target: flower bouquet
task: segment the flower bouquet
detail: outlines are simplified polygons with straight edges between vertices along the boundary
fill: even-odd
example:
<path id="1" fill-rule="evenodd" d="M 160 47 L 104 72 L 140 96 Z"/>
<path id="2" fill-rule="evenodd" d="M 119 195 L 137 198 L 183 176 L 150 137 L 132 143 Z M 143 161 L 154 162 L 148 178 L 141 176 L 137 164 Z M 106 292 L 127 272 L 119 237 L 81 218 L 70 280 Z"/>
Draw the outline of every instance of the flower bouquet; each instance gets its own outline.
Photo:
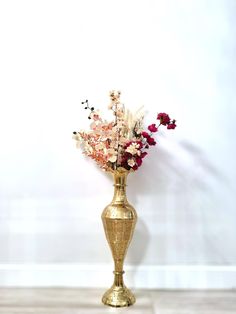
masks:
<path id="1" fill-rule="evenodd" d="M 106 237 L 112 252 L 115 267 L 114 274 L 114 282 L 110 289 L 103 295 L 102 302 L 107 305 L 118 307 L 129 306 L 135 302 L 135 298 L 131 291 L 124 285 L 123 278 L 124 273 L 123 268 L 124 259 L 130 242 L 132 238 L 137 218 L 136 210 L 129 203 L 126 196 L 126 181 L 128 173 L 135 171 L 140 167 L 150 148 L 157 144 L 153 134 L 157 133 L 160 126 L 164 126 L 168 129 L 175 129 L 176 125 L 176 120 L 171 120 L 168 114 L 164 113 L 157 113 L 157 123 L 150 124 L 145 130 L 143 122 L 144 115 L 141 109 L 134 114 L 124 107 L 120 100 L 120 91 L 111 91 L 109 108 L 113 113 L 114 117 L 112 121 L 107 121 L 103 119 L 99 111 L 89 104 L 88 100 L 82 102 L 88 112 L 88 119 L 91 120 L 90 131 L 79 131 L 73 132 L 73 137 L 77 142 L 77 146 L 82 148 L 84 154 L 94 159 L 99 166 L 104 170 L 113 173 L 114 179 L 114 194 L 112 202 L 103 210 L 102 219 Z"/>
<path id="2" fill-rule="evenodd" d="M 128 111 L 120 101 L 120 92 L 110 91 L 110 97 L 111 101 L 108 107 L 113 113 L 114 117 L 113 121 L 107 121 L 102 118 L 98 110 L 97 110 L 92 106 L 90 106 L 88 100 L 82 103 L 87 111 L 89 111 L 88 119 L 92 121 L 89 132 L 81 131 L 73 132 L 73 137 L 77 142 L 77 147 L 81 146 L 84 154 L 94 159 L 99 166 L 104 170 L 113 172 L 121 168 L 122 168 L 128 171 L 136 171 L 142 164 L 143 160 L 148 153 L 149 148 L 156 145 L 156 141 L 153 135 L 157 132 L 160 126 L 165 126 L 169 129 L 175 129 L 176 125 L 176 120 L 171 120 L 168 114 L 164 113 L 157 113 L 158 126 L 154 123 L 149 125 L 146 130 L 143 125 L 144 114 L 140 109 L 134 116 L 129 110 Z"/>

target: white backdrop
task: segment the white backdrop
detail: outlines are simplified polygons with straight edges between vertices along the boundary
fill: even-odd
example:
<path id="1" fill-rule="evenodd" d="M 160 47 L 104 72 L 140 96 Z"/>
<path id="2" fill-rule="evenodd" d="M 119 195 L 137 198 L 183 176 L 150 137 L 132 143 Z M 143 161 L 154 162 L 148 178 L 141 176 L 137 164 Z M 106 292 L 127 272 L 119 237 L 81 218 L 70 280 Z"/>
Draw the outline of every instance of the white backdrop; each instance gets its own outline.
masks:
<path id="1" fill-rule="evenodd" d="M 147 111 L 146 123 L 155 122 L 156 113 L 165 111 L 177 120 L 178 128 L 173 132 L 163 131 L 159 136 L 158 143 L 139 171 L 128 178 L 128 198 L 137 210 L 139 218 L 134 238 L 126 260 L 129 283 L 137 287 L 236 287 L 236 196 L 235 91 L 235 51 L 236 47 L 235 26 L 236 2 L 232 0 L 156 0 L 130 1 L 125 0 L 49 1 L 8 1 L 0 1 L 0 249 L 0 285 L 60 285 L 97 286 L 111 283 L 111 256 L 106 243 L 100 219 L 101 210 L 111 201 L 113 190 L 111 178 L 82 156 L 71 137 L 72 131 L 89 126 L 86 114 L 80 102 L 86 99 L 105 112 L 109 102 L 108 93 L 110 89 L 121 89 L 124 104 L 133 110 L 144 104 Z"/>

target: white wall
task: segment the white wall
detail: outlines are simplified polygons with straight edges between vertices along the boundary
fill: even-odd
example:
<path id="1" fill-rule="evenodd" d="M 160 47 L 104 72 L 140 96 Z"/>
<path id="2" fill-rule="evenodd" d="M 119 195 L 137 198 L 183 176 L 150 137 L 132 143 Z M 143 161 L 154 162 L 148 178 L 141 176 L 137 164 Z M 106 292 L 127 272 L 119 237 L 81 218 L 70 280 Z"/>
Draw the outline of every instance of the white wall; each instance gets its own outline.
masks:
<path id="1" fill-rule="evenodd" d="M 166 111 L 178 120 L 178 128 L 173 132 L 163 132 L 159 137 L 158 143 L 139 171 L 129 177 L 128 195 L 131 203 L 136 207 L 139 219 L 134 238 L 126 260 L 133 272 L 133 285 L 140 286 L 187 287 L 230 287 L 236 285 L 236 204 L 235 88 L 235 52 L 236 46 L 235 25 L 236 4 L 234 0 L 173 0 L 113 1 L 109 0 L 90 1 L 0 1 L 0 8 L 0 186 L 0 259 L 1 285 L 40 284 L 108 285 L 104 282 L 79 275 L 85 270 L 105 273 L 111 283 L 111 256 L 106 244 L 100 219 L 101 212 L 111 199 L 113 190 L 111 178 L 82 156 L 71 139 L 72 131 L 87 127 L 86 113 L 80 103 L 85 98 L 105 112 L 109 101 L 108 91 L 114 88 L 121 89 L 124 103 L 132 109 L 144 105 L 148 112 L 146 124 L 155 121 L 156 112 Z M 214 277 L 212 282 L 207 276 L 215 267 L 222 273 L 221 281 Z M 177 274 L 168 273 L 168 279 L 163 273 L 177 266 Z M 74 267 L 78 270 L 77 276 L 69 276 Z M 51 277 L 50 269 L 56 272 L 57 281 Z M 195 271 L 199 272 L 200 280 L 194 281 Z M 151 284 L 145 277 L 156 278 Z M 162 275 L 158 276 L 156 267 L 160 267 Z M 39 267 L 43 277 L 37 276 Z M 23 274 L 30 269 L 27 277 Z"/>

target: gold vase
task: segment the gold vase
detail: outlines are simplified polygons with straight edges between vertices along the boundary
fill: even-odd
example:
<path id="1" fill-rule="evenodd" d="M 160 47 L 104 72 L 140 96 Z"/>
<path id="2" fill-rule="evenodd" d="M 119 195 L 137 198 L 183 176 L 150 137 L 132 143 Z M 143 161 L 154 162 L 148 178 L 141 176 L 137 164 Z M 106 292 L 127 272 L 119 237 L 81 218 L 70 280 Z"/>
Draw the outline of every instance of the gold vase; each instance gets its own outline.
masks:
<path id="1" fill-rule="evenodd" d="M 122 307 L 129 306 L 135 303 L 135 297 L 128 288 L 124 285 L 123 278 L 124 271 L 123 270 L 124 259 L 130 242 L 132 238 L 137 218 L 136 210 L 128 203 L 126 196 L 126 182 L 128 171 L 114 171 L 114 194 L 112 202 L 105 208 L 102 214 L 102 219 L 105 232 L 112 254 L 114 262 L 114 282 L 110 289 L 103 294 L 102 302 L 106 305 L 117 307 Z"/>

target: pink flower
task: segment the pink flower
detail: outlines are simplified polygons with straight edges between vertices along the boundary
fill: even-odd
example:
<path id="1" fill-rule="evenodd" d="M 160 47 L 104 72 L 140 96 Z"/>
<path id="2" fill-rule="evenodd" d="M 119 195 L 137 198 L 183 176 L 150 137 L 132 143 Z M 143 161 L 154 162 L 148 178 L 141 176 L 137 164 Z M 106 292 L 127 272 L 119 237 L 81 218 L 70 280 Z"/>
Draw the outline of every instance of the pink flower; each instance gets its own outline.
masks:
<path id="1" fill-rule="evenodd" d="M 142 132 L 142 136 L 145 138 L 149 138 L 150 136 L 147 132 L 143 131 L 145 132 Z"/>
<path id="2" fill-rule="evenodd" d="M 157 126 L 156 128 L 156 124 L 152 124 L 148 126 L 148 130 L 153 133 L 158 131 Z"/>
<path id="3" fill-rule="evenodd" d="M 92 120 L 96 121 L 100 120 L 100 117 L 98 113 L 96 112 L 91 112 L 90 117 L 90 119 L 94 119 Z"/>
<path id="4" fill-rule="evenodd" d="M 160 120 L 160 124 L 165 125 L 169 124 L 170 122 L 170 118 L 168 114 L 164 113 L 160 113 L 157 115 L 157 119 Z"/>
<path id="5" fill-rule="evenodd" d="M 157 145 L 156 144 L 155 139 L 151 137 L 150 136 L 147 140 L 148 144 L 151 146 Z"/>
<path id="6" fill-rule="evenodd" d="M 93 131 L 97 129 L 97 124 L 94 122 L 90 124 L 90 127 Z"/>

